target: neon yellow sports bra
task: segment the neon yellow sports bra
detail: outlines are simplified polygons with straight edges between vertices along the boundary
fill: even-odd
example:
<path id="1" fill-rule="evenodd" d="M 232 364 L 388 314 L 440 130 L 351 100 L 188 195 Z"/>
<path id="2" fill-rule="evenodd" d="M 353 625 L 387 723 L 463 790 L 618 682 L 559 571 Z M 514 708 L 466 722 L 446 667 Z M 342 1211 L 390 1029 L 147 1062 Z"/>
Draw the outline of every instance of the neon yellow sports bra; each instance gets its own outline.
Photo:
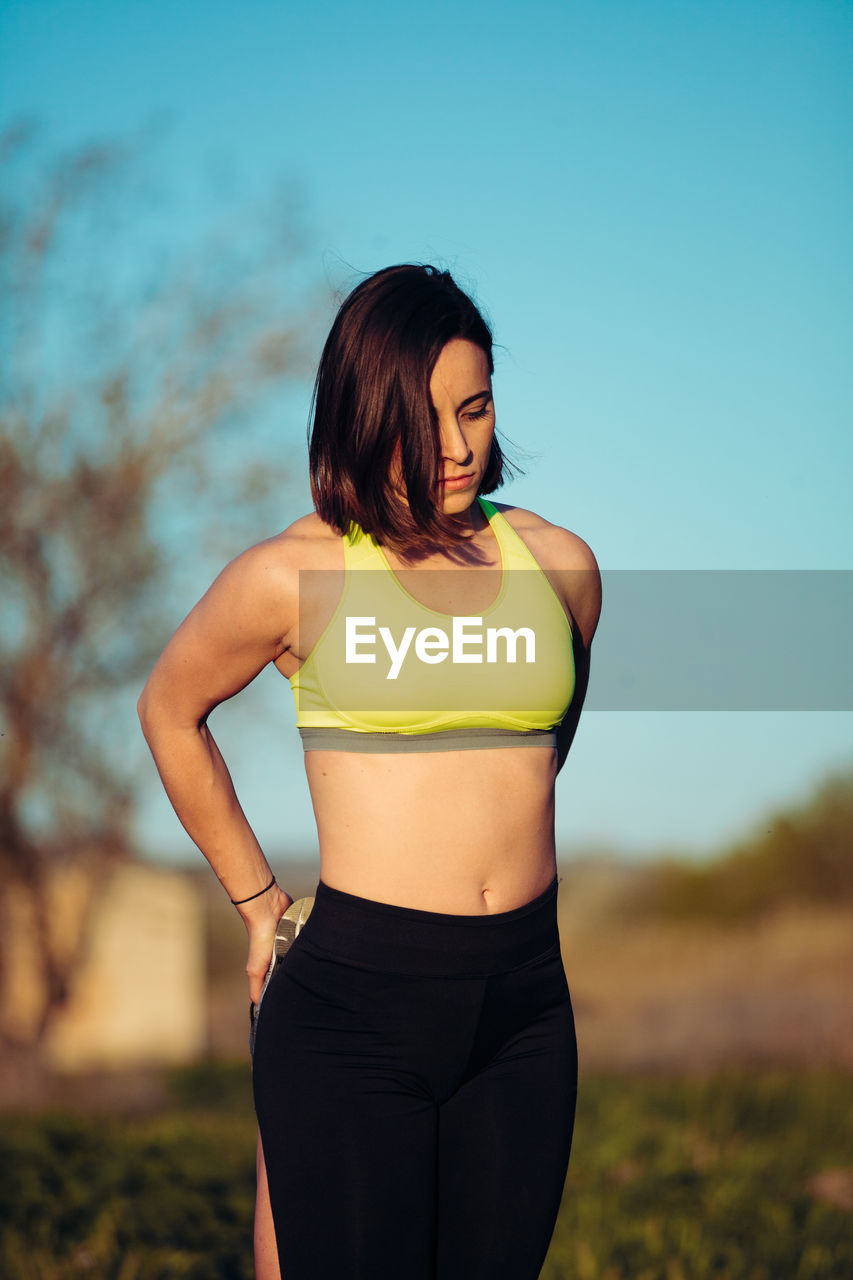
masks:
<path id="1" fill-rule="evenodd" d="M 376 540 L 356 526 L 344 539 L 344 584 L 334 614 L 304 663 L 290 679 L 296 705 L 297 723 L 305 750 L 320 749 L 388 753 L 526 746 L 554 747 L 557 728 L 571 704 L 575 683 L 571 624 L 557 596 L 526 544 L 492 503 L 478 499 L 497 541 L 501 559 L 500 587 L 492 603 L 475 615 L 462 617 L 434 611 L 407 593 Z"/>

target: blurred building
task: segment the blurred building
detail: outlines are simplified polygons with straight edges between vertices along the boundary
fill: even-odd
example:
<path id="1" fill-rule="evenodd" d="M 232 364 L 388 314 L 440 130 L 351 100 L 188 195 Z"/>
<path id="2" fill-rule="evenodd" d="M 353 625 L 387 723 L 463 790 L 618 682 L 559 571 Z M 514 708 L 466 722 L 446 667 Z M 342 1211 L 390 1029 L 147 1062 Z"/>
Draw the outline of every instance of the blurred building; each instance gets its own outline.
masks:
<path id="1" fill-rule="evenodd" d="M 207 1047 L 205 952 L 205 905 L 196 880 L 183 873 L 138 862 L 126 862 L 114 866 L 94 897 L 82 871 L 57 872 L 50 886 L 52 928 L 60 945 L 72 953 L 82 940 L 81 960 L 73 972 L 67 1002 L 51 1019 L 43 1044 L 43 1065 L 60 1073 L 185 1063 L 198 1057 Z M 4 927 L 13 931 L 2 983 L 2 1021 L 5 1029 L 26 1037 L 40 1011 L 39 968 L 35 951 L 40 941 L 23 899 L 17 902 L 12 891 L 4 904 Z"/>

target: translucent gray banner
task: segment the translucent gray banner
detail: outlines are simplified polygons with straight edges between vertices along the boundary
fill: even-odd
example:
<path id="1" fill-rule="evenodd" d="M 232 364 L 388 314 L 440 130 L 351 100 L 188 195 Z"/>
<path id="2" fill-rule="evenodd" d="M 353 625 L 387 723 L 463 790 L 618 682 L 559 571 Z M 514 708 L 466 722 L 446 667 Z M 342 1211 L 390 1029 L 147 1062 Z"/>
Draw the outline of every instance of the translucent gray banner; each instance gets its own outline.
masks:
<path id="1" fill-rule="evenodd" d="M 853 570 L 692 571 L 603 571 L 604 603 L 600 625 L 593 645 L 590 683 L 586 706 L 591 709 L 614 711 L 853 711 Z"/>
<path id="2" fill-rule="evenodd" d="M 332 703 L 344 711 L 430 714 L 500 710 L 524 717 L 526 710 L 543 715 L 572 679 L 568 631 L 554 591 L 540 571 L 512 567 L 504 571 L 474 570 L 357 571 L 344 573 L 317 570 L 300 572 L 299 657 L 308 658 L 297 706 L 305 711 Z M 587 709 L 609 711 L 853 711 L 853 570 L 676 570 L 603 572 L 603 611 L 593 646 Z M 570 594 L 583 590 L 583 574 L 567 585 Z"/>

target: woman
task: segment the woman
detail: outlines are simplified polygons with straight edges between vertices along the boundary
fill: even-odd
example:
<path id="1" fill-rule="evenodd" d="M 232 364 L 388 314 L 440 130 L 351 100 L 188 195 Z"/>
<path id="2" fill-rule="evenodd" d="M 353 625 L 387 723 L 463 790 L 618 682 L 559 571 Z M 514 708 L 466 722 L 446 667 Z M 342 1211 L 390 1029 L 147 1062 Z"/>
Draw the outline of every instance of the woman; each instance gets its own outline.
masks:
<path id="1" fill-rule="evenodd" d="M 284 1279 L 535 1280 L 547 1251 L 568 1163 L 574 1115 L 577 1058 L 572 1014 L 557 935 L 553 787 L 575 731 L 588 680 L 589 650 L 600 608 L 600 580 L 593 555 L 581 538 L 527 511 L 482 499 L 501 484 L 505 462 L 494 434 L 492 335 L 477 309 L 446 272 L 406 264 L 380 272 L 361 283 L 343 304 L 327 340 L 316 380 L 310 462 L 315 512 L 230 563 L 172 638 L 144 690 L 139 713 L 165 787 L 183 824 L 209 861 L 248 927 L 250 996 L 259 999 L 278 921 L 289 904 L 242 812 L 207 723 L 210 712 L 272 661 L 293 686 L 320 846 L 320 877 L 313 912 L 265 992 L 257 1023 L 253 1083 L 275 1231 Z M 257 1240 L 266 1252 L 262 1197 Z"/>

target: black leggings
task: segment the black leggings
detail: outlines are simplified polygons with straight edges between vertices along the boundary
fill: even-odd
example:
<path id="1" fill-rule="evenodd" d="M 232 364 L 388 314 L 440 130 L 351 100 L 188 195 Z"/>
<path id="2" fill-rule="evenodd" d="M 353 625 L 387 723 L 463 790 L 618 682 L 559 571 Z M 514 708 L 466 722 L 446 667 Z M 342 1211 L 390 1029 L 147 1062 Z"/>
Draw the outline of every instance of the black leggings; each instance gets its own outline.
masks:
<path id="1" fill-rule="evenodd" d="M 438 914 L 377 903 L 319 884 L 313 913 L 270 982 L 258 1016 L 254 1063 L 255 1100 L 266 1162 L 283 1280 L 537 1280 L 558 1212 L 571 1146 L 577 1083 L 577 1054 L 572 1010 L 558 942 L 555 880 L 546 892 L 516 911 L 478 916 Z"/>

